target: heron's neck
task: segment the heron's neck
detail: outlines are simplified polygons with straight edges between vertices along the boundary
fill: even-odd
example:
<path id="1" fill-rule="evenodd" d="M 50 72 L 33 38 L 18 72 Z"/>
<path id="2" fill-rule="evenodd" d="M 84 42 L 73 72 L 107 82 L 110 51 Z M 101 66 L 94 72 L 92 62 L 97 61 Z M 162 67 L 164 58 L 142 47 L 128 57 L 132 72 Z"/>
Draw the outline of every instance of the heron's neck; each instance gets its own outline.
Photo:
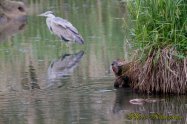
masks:
<path id="1" fill-rule="evenodd" d="M 46 17 L 49 18 L 54 18 L 56 16 L 52 14 L 50 14 Z"/>

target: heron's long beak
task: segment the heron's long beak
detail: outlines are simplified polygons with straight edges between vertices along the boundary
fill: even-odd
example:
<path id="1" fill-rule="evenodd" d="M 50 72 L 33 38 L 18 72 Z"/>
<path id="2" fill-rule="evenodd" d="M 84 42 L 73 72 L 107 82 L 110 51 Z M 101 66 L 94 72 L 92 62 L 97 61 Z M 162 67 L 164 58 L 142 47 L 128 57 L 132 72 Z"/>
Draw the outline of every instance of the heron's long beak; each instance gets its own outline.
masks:
<path id="1" fill-rule="evenodd" d="M 39 14 L 38 16 L 45 16 L 45 13 L 41 13 L 43 14 Z"/>

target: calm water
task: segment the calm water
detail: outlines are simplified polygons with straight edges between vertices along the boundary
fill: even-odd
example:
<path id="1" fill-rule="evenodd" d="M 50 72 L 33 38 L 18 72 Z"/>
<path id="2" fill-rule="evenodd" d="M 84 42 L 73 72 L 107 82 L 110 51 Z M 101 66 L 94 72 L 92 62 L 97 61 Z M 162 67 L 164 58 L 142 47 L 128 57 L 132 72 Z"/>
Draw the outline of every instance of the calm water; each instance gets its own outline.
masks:
<path id="1" fill-rule="evenodd" d="M 0 35 L 0 112 L 0 124 L 135 124 L 154 124 L 163 123 L 174 124 L 178 123 L 183 124 L 187 123 L 187 100 L 186 96 L 172 96 L 168 97 L 148 96 L 134 93 L 129 89 L 121 89 L 115 90 L 113 87 L 114 76 L 110 69 L 110 65 L 114 59 L 121 58 L 129 59 L 128 52 L 124 44 L 124 34 L 122 28 L 123 22 L 121 18 L 125 16 L 126 10 L 119 1 L 111 0 L 82 0 L 78 1 L 72 0 L 52 0 L 48 1 L 44 0 L 34 0 L 32 1 L 27 1 L 29 13 L 28 23 L 11 25 Z M 76 44 L 72 46 L 72 50 L 69 50 L 64 43 L 62 44 L 58 38 L 49 32 L 45 23 L 45 19 L 36 15 L 47 10 L 53 10 L 59 16 L 68 19 L 79 31 L 85 39 L 85 45 L 81 46 Z M 131 120 L 126 117 L 132 112 L 139 112 L 145 115 L 156 113 L 166 115 L 181 116 L 180 120 L 171 119 L 171 120 L 148 119 L 140 120 Z M 164 99 L 164 101 L 139 105 L 130 104 L 129 101 L 134 98 L 153 98 Z"/>

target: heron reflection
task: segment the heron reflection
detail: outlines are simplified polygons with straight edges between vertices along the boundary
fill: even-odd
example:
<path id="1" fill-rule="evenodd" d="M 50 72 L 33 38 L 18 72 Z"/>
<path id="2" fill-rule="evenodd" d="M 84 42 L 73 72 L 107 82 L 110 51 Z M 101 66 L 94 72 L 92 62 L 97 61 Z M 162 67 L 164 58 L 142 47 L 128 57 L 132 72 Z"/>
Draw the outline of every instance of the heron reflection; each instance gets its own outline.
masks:
<path id="1" fill-rule="evenodd" d="M 78 65 L 83 57 L 84 53 L 85 52 L 81 51 L 80 52 L 73 54 L 66 54 L 62 55 L 62 57 L 61 58 L 57 60 L 53 60 L 50 65 L 48 69 L 48 79 L 54 79 L 70 76 L 72 74 L 74 70 Z"/>

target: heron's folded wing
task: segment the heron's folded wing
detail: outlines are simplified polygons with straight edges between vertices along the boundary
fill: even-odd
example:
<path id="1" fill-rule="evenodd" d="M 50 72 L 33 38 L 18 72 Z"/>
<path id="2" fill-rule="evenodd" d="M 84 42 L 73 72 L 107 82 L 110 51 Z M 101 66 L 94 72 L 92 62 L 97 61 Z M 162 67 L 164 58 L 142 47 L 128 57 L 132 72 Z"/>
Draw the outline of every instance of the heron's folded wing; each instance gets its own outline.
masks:
<path id="1" fill-rule="evenodd" d="M 53 21 L 57 24 L 58 24 L 64 27 L 65 28 L 67 28 L 73 32 L 77 34 L 78 34 L 78 30 L 68 21 L 59 17 L 55 17 Z"/>
<path id="2" fill-rule="evenodd" d="M 72 32 L 71 32 L 66 28 L 64 26 L 60 25 L 57 23 L 52 23 L 52 27 L 54 34 L 55 34 L 63 40 L 67 41 L 71 41 L 73 38 Z"/>
<path id="3" fill-rule="evenodd" d="M 78 32 L 76 28 L 69 22 L 66 20 L 59 17 L 54 17 L 52 23 L 56 26 L 53 26 L 54 30 L 52 31 L 57 32 L 54 34 L 58 34 L 58 36 L 62 39 L 66 41 L 74 41 L 80 44 L 83 44 L 84 43 L 84 39 L 82 37 Z"/>

